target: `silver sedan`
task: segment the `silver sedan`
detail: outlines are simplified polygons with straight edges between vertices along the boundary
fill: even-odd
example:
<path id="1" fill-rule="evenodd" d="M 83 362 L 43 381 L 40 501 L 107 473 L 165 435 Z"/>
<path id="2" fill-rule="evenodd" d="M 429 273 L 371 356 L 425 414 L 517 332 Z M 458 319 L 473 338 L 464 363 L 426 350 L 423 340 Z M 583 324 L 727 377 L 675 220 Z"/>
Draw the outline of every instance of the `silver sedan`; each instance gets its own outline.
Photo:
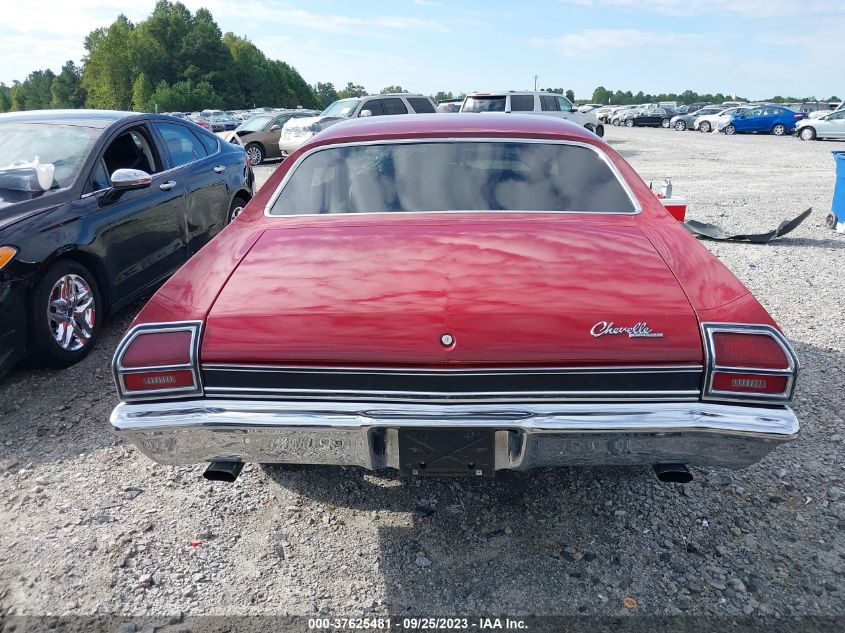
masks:
<path id="1" fill-rule="evenodd" d="M 812 140 L 824 138 L 839 139 L 845 139 L 845 110 L 835 111 L 816 119 L 807 119 L 800 121 L 796 126 L 795 133 L 801 140 Z"/>

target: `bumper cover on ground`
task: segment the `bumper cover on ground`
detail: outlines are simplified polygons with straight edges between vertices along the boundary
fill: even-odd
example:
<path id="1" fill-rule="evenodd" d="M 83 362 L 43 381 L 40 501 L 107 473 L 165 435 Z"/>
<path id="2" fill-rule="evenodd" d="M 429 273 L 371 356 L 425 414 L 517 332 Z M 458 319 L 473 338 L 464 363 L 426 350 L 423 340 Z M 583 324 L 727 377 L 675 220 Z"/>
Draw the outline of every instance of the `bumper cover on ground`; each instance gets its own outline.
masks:
<path id="1" fill-rule="evenodd" d="M 474 428 L 495 430 L 495 469 L 525 470 L 551 466 L 677 463 L 735 467 L 745 467 L 758 461 L 779 444 L 796 438 L 800 425 L 789 407 L 756 407 L 697 402 L 660 403 L 486 404 L 439 405 L 421 404 L 295 402 L 196 399 L 198 400 L 117 405 L 110 418 L 114 431 L 132 441 L 147 456 L 160 463 L 173 465 L 222 460 L 274 463 L 355 465 L 370 469 L 399 468 L 399 428 Z"/>

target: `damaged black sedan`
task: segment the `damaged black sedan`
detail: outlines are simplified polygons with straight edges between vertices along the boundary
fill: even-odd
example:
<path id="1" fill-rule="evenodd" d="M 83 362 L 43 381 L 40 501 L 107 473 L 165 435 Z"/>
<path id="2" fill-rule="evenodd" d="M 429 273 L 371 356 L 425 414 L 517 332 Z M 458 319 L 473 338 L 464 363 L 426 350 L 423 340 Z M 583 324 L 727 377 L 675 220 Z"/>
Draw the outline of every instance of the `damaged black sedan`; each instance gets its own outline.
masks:
<path id="1" fill-rule="evenodd" d="M 91 349 L 108 314 L 155 288 L 238 214 L 253 195 L 253 175 L 242 147 L 230 144 L 191 123 L 168 116 L 106 111 L 75 110 L 26 112 L 0 115 L 0 374 L 27 353 L 35 364 L 65 366 L 83 359 Z"/>

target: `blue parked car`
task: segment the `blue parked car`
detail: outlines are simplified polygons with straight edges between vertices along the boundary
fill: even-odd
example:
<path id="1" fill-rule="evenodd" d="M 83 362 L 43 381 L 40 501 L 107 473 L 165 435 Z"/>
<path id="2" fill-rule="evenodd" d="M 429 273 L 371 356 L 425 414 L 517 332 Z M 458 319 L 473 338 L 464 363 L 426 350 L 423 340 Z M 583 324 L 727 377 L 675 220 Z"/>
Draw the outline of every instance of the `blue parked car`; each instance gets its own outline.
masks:
<path id="1" fill-rule="evenodd" d="M 752 108 L 732 116 L 730 120 L 719 123 L 718 130 L 730 135 L 737 133 L 771 133 L 775 135 L 782 136 L 793 131 L 796 125 L 806 115 L 779 105 L 767 104 Z"/>

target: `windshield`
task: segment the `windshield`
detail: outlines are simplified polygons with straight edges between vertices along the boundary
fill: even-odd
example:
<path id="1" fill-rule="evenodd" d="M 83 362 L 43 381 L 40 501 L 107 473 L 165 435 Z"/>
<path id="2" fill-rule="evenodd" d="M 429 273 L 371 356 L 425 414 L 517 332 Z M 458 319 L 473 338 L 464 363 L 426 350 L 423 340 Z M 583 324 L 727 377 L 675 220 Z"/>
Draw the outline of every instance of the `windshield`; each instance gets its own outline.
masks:
<path id="1" fill-rule="evenodd" d="M 272 116 L 254 116 L 243 123 L 236 129 L 239 131 L 254 132 L 263 130 L 273 118 Z"/>
<path id="2" fill-rule="evenodd" d="M 320 115 L 323 117 L 341 117 L 346 118 L 351 117 L 359 101 L 356 99 L 349 99 L 336 101 L 326 108 Z"/>
<path id="3" fill-rule="evenodd" d="M 635 208 L 623 185 L 598 151 L 580 146 L 560 143 L 445 141 L 424 143 L 398 143 L 378 145 L 352 145 L 323 149 L 310 154 L 296 167 L 269 212 L 278 215 L 451 211 L 526 211 L 549 212 L 632 213 Z"/>
<path id="4" fill-rule="evenodd" d="M 468 96 L 465 100 L 461 109 L 462 112 L 504 112 L 506 96 Z"/>
<path id="5" fill-rule="evenodd" d="M 68 187 L 72 184 L 88 152 L 101 133 L 100 129 L 49 123 L 32 123 L 10 122 L 0 124 L 0 188 L 34 192 Z"/>

